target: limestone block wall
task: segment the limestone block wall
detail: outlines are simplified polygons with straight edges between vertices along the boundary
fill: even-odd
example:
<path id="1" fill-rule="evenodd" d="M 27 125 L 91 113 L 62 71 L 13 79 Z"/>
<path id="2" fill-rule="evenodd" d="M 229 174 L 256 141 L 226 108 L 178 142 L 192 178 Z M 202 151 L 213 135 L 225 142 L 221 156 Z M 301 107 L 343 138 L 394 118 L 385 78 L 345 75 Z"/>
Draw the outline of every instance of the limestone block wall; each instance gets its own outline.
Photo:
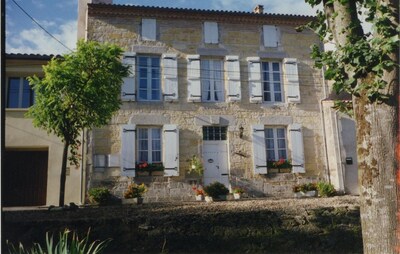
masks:
<path id="1" fill-rule="evenodd" d="M 179 97 L 177 102 L 124 102 L 107 127 L 93 130 L 90 143 L 91 147 L 90 157 L 95 154 L 109 154 L 118 158 L 121 151 L 120 126 L 129 123 L 143 125 L 176 124 L 179 128 L 180 170 L 179 177 L 165 178 L 161 177 L 153 178 L 149 183 L 154 190 L 149 190 L 149 195 L 156 199 L 171 197 L 183 199 L 196 179 L 187 175 L 188 161 L 193 155 L 201 156 L 202 146 L 202 125 L 211 125 L 210 116 L 217 116 L 228 128 L 229 166 L 229 174 L 231 185 L 244 185 L 255 195 L 290 196 L 293 184 L 305 181 L 311 181 L 324 178 L 326 169 L 323 131 L 321 122 L 320 101 L 323 97 L 323 84 L 320 71 L 313 69 L 313 61 L 309 59 L 310 47 L 313 43 L 319 44 L 318 38 L 309 31 L 297 33 L 294 25 L 279 25 L 281 36 L 281 45 L 276 48 L 265 48 L 262 44 L 262 22 L 247 23 L 235 21 L 233 16 L 230 22 L 224 21 L 219 22 L 219 44 L 204 44 L 202 23 L 209 20 L 206 14 L 203 20 L 191 19 L 189 14 L 186 19 L 159 17 L 155 13 L 153 18 L 157 19 L 157 41 L 142 41 L 140 35 L 141 15 L 102 15 L 95 12 L 92 16 L 89 8 L 87 32 L 88 39 L 103 42 L 115 43 L 127 51 L 132 51 L 138 54 L 149 54 L 176 53 L 178 57 L 178 75 Z M 303 128 L 303 138 L 305 153 L 305 162 L 306 174 L 277 174 L 257 175 L 253 173 L 251 125 L 255 124 L 274 125 L 286 125 L 299 122 Z M 240 62 L 241 88 L 242 98 L 239 102 L 205 103 L 196 103 L 188 102 L 187 75 L 187 61 L 185 57 L 190 54 L 198 54 L 222 59 L 226 55 L 238 55 Z M 300 84 L 301 103 L 297 104 L 284 103 L 271 105 L 250 103 L 248 83 L 248 70 L 246 57 L 258 56 L 264 59 L 281 59 L 288 57 L 297 59 Z M 88 168 L 91 172 L 88 186 L 109 183 L 117 195 L 121 195 L 123 187 L 130 181 L 148 181 L 137 177 L 133 179 L 120 176 L 119 166 L 98 170 L 94 168 L 89 157 Z M 239 126 L 244 128 L 243 138 L 239 137 Z M 172 187 L 171 182 L 178 182 L 179 188 Z M 289 147 L 292 140 L 288 137 Z M 173 191 L 173 189 L 180 189 L 183 191 Z"/>

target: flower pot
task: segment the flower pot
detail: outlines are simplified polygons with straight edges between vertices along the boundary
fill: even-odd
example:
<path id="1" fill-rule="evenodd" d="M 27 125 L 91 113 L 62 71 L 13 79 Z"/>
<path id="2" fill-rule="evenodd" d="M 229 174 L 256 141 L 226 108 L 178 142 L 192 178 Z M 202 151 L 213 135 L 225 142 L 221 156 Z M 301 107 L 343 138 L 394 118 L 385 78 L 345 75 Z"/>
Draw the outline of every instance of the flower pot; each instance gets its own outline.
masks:
<path id="1" fill-rule="evenodd" d="M 313 190 L 314 191 L 307 191 L 305 194 L 305 196 L 310 197 L 316 197 L 317 195 L 317 191 Z"/>
<path id="2" fill-rule="evenodd" d="M 204 197 L 203 195 L 196 195 L 195 198 L 196 196 L 196 201 L 203 201 Z"/>
<path id="3" fill-rule="evenodd" d="M 233 196 L 234 194 L 234 199 L 236 199 L 237 200 L 241 198 L 241 194 L 239 193 L 234 193 Z"/>
<path id="4" fill-rule="evenodd" d="M 205 196 L 205 201 L 208 202 L 213 202 L 213 198 L 209 196 Z"/>
<path id="5" fill-rule="evenodd" d="M 122 204 L 142 204 L 143 202 L 143 198 L 141 197 L 137 198 L 132 198 L 122 199 Z"/>

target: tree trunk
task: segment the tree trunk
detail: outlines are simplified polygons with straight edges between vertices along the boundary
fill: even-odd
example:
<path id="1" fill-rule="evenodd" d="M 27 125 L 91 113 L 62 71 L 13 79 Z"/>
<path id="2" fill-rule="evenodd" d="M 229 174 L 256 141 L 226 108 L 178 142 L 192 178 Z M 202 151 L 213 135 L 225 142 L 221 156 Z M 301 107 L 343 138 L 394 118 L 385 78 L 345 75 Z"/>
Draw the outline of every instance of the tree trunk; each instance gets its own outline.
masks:
<path id="1" fill-rule="evenodd" d="M 398 94 L 399 96 L 398 69 L 385 73 L 383 79 L 389 84 L 382 93 L 389 96 L 389 100 L 382 103 L 371 103 L 367 98 L 366 92 L 359 97 L 353 99 L 354 112 L 357 128 L 357 153 L 359 166 L 361 217 L 364 253 L 368 254 L 385 253 L 396 253 L 397 249 L 397 235 L 400 235 L 398 230 L 396 236 L 398 210 L 397 183 L 396 175 L 398 166 L 396 159 L 396 144 L 398 139 L 399 113 Z M 334 1 L 332 5 L 330 1 L 324 1 L 325 13 L 327 17 L 329 28 L 332 32 L 336 45 L 343 46 L 362 36 L 363 32 L 358 20 L 355 1 Z M 396 0 L 381 0 L 380 5 L 384 2 L 395 4 Z M 397 51 L 390 57 L 398 62 Z M 346 70 L 348 76 L 353 78 L 353 72 Z"/>
<path id="2" fill-rule="evenodd" d="M 64 206 L 65 192 L 66 173 L 67 166 L 68 154 L 69 142 L 67 141 L 65 141 L 63 153 L 62 164 L 60 180 L 59 202 L 59 206 L 62 207 Z"/>

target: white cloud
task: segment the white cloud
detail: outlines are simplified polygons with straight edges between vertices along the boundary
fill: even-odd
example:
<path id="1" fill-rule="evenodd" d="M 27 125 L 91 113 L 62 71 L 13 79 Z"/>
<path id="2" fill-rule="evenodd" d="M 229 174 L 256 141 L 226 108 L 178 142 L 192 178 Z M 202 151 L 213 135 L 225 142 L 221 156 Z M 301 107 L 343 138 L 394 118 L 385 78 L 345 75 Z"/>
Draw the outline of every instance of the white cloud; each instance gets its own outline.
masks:
<path id="1" fill-rule="evenodd" d="M 17 53 L 50 54 L 62 54 L 70 51 L 67 49 L 58 42 L 52 38 L 44 31 L 39 28 L 33 28 L 35 29 L 24 30 L 19 33 L 7 38 L 6 45 L 6 53 Z M 76 21 L 69 21 L 59 26 L 58 31 L 53 31 L 52 34 L 55 37 L 69 48 L 73 50 L 76 46 L 77 34 L 76 28 L 77 29 Z"/>

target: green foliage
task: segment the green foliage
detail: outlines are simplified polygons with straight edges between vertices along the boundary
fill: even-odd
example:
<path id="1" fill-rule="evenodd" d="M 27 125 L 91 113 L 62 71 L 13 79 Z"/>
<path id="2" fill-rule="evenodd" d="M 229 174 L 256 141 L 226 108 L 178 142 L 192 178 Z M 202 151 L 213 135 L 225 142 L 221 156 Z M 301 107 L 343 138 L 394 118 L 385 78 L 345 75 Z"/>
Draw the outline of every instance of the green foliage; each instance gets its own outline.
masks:
<path id="1" fill-rule="evenodd" d="M 107 246 L 111 239 L 103 241 L 99 241 L 97 240 L 89 244 L 89 236 L 90 230 L 86 235 L 81 241 L 78 236 L 74 231 L 70 236 L 71 231 L 65 228 L 64 232 L 59 234 L 59 238 L 56 244 L 53 239 L 53 235 L 49 236 L 46 232 L 46 246 L 44 247 L 37 243 L 35 243 L 31 249 L 25 249 L 21 243 L 16 247 L 11 243 L 7 242 L 9 254 L 97 254 L 102 253 Z"/>
<path id="2" fill-rule="evenodd" d="M 341 45 L 336 41 L 336 50 L 323 52 L 320 49 L 317 45 L 313 46 L 311 55 L 315 62 L 315 66 L 319 68 L 326 67 L 325 75 L 325 79 L 333 81 L 333 90 L 337 93 L 345 92 L 357 97 L 365 97 L 371 102 L 385 103 L 389 97 L 386 93 L 385 89 L 389 84 L 383 77 L 386 71 L 390 72 L 399 66 L 390 56 L 398 50 L 400 38 L 399 35 L 400 29 L 397 24 L 396 20 L 396 6 L 390 6 L 382 4 L 378 1 L 366 0 L 358 1 L 357 10 L 347 10 L 353 13 L 349 27 L 338 28 L 334 31 L 327 26 L 326 13 L 319 11 L 316 19 L 300 29 L 309 28 L 318 34 L 322 40 L 332 40 L 335 32 L 347 34 L 347 42 Z M 360 25 L 360 19 L 356 16 L 362 14 L 366 16 L 366 21 L 372 25 L 373 33 L 368 33 L 364 34 Z M 311 6 L 315 6 L 321 3 L 321 0 L 306 0 Z M 346 113 L 352 113 L 352 111 L 342 105 L 338 104 L 338 109 L 342 109 Z M 325 1 L 325 6 L 333 8 L 333 0 Z M 348 4 L 348 1 L 340 0 L 340 4 Z M 330 18 L 334 18 L 339 14 L 334 12 Z"/>
<path id="3" fill-rule="evenodd" d="M 92 200 L 100 205 L 104 205 L 108 203 L 110 199 L 111 195 L 109 190 L 107 188 L 103 187 L 97 187 L 95 188 L 90 188 L 88 192 L 89 196 Z"/>
<path id="4" fill-rule="evenodd" d="M 107 124 L 114 112 L 119 109 L 120 105 L 119 95 L 123 77 L 128 76 L 128 68 L 122 65 L 120 58 L 123 50 L 115 45 L 103 44 L 96 42 L 89 42 L 79 41 L 77 45 L 77 51 L 65 55 L 61 58 L 53 58 L 44 68 L 44 79 L 34 76 L 28 78 L 36 94 L 35 103 L 28 111 L 27 116 L 32 117 L 34 126 L 45 129 L 48 133 L 52 133 L 59 137 L 70 146 L 70 161 L 78 165 L 77 150 L 80 144 L 79 137 L 82 130 L 86 128 L 98 127 Z"/>
<path id="5" fill-rule="evenodd" d="M 137 183 L 133 183 L 129 185 L 128 186 L 128 187 L 124 194 L 124 197 L 128 199 L 129 198 L 138 198 L 142 197 L 145 192 L 147 192 L 147 188 L 145 184 L 143 183 L 139 185 L 135 184 Z"/>
<path id="6" fill-rule="evenodd" d="M 336 195 L 336 191 L 333 185 L 334 184 L 332 184 L 325 182 L 318 182 L 317 185 L 318 194 L 323 197 L 330 197 Z"/>
<path id="7" fill-rule="evenodd" d="M 222 195 L 227 195 L 229 192 L 225 185 L 219 182 L 215 182 L 205 187 L 204 186 L 204 190 L 205 194 L 213 198 L 217 198 Z"/>
<path id="8" fill-rule="evenodd" d="M 202 176 L 204 171 L 202 162 L 201 161 L 196 155 L 193 155 L 190 161 L 190 166 L 188 170 L 189 175 L 190 174 L 193 173 L 199 176 Z"/>

